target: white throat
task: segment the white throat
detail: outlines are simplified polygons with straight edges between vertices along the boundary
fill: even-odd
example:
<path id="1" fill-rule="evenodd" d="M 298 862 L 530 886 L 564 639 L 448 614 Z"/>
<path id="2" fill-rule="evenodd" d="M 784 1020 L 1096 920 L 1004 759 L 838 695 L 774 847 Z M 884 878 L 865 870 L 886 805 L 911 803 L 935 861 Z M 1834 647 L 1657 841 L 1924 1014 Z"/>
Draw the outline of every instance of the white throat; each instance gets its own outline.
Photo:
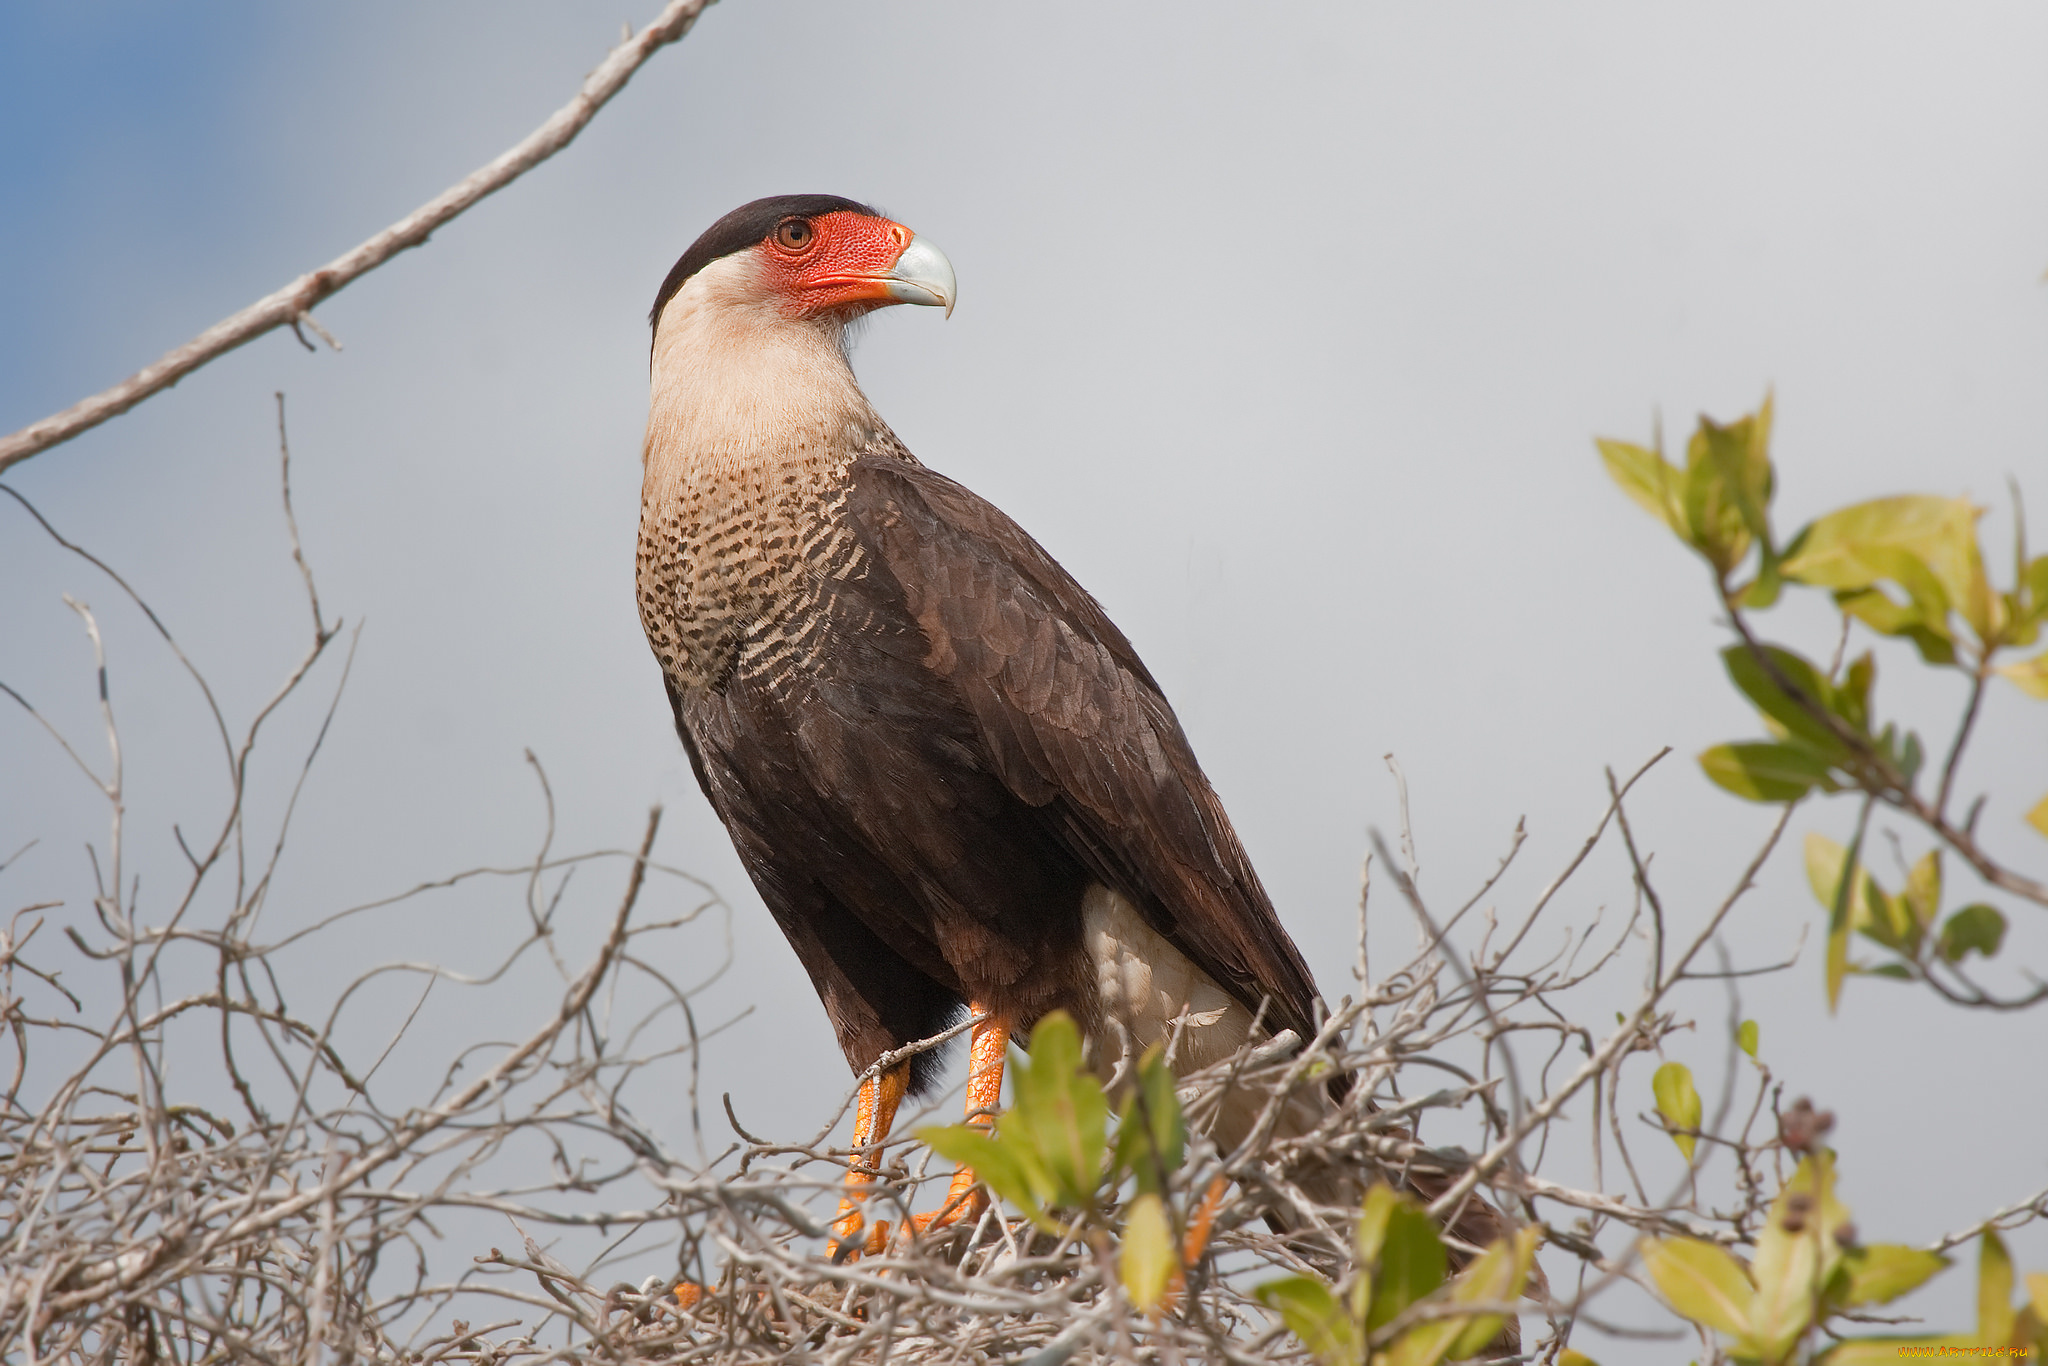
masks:
<path id="1" fill-rule="evenodd" d="M 643 454 L 649 495 L 681 482 L 730 479 L 790 463 L 807 466 L 843 460 L 866 445 L 883 426 L 859 388 L 842 347 L 842 319 L 793 317 L 761 282 L 750 252 L 715 260 L 691 278 L 664 307 L 656 325 L 652 355 L 649 417 Z"/>

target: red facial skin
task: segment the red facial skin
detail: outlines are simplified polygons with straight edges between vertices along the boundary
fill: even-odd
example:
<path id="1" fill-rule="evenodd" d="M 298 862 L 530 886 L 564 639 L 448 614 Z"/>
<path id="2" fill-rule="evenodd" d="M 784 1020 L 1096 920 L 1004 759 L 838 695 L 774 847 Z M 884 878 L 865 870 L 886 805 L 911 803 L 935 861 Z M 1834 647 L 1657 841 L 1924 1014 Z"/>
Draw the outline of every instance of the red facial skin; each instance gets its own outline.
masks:
<path id="1" fill-rule="evenodd" d="M 796 316 L 807 317 L 832 310 L 849 309 L 862 312 L 894 302 L 888 292 L 888 275 L 914 236 L 910 229 L 893 221 L 847 211 L 835 211 L 805 220 L 812 231 L 809 241 L 792 251 L 779 240 L 780 228 L 756 248 L 772 285 L 791 303 Z"/>

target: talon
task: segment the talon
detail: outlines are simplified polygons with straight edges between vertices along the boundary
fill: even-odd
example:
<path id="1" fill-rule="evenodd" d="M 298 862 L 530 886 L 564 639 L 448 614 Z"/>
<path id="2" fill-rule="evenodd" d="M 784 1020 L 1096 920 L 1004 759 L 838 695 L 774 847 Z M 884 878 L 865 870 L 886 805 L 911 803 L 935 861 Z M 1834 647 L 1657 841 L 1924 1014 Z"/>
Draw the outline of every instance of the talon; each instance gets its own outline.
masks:
<path id="1" fill-rule="evenodd" d="M 964 1192 L 949 1190 L 948 1199 L 936 1210 L 914 1216 L 912 1223 L 916 1231 L 922 1233 L 944 1228 L 976 1218 L 987 1208 L 987 1193 L 974 1185 L 972 1170 L 965 1170 L 966 1184 L 971 1188 Z"/>
<path id="2" fill-rule="evenodd" d="M 858 1094 L 852 1147 L 853 1155 L 838 1216 L 831 1225 L 835 1237 L 828 1250 L 836 1265 L 864 1254 L 873 1255 L 886 1245 L 887 1221 L 879 1221 L 864 1243 L 858 1238 L 866 1222 L 859 1210 L 878 1174 L 878 1152 L 872 1151 L 887 1138 L 897 1110 L 907 1089 L 910 1074 L 908 1064 L 900 1064 L 876 1077 L 863 1081 Z"/>
<path id="3" fill-rule="evenodd" d="M 839 1212 L 830 1226 L 833 1237 L 827 1249 L 834 1264 L 883 1253 L 888 1244 L 891 1222 L 878 1219 L 870 1226 L 860 1210 L 878 1176 L 876 1147 L 886 1139 L 910 1078 L 907 1062 L 861 1084 L 857 1101 L 850 1167 Z M 992 1128 L 999 1101 L 1009 1035 L 1008 1025 L 983 1006 L 970 1005 L 971 1013 L 985 1017 L 972 1030 L 966 1100 L 967 1123 L 985 1129 Z M 979 1217 L 989 1202 L 971 1167 L 956 1169 L 939 1210 L 909 1218 L 902 1232 L 913 1236 Z"/>
<path id="4" fill-rule="evenodd" d="M 828 1257 L 836 1266 L 861 1255 L 866 1241 L 862 1238 L 865 1222 L 860 1215 L 856 1214 L 848 1218 L 835 1220 L 831 1227 L 833 1236 L 828 1245 Z"/>
<path id="5" fill-rule="evenodd" d="M 1183 1243 L 1181 1262 L 1172 1272 L 1161 1306 L 1162 1312 L 1171 1313 L 1177 1308 L 1188 1274 L 1200 1260 L 1207 1246 L 1227 1185 L 1225 1178 L 1220 1175 L 1212 1179 L 1189 1222 Z"/>
<path id="6" fill-rule="evenodd" d="M 965 1104 L 966 1124 L 987 1130 L 994 1126 L 994 1113 L 998 1109 L 1009 1036 L 1007 1024 L 992 1011 L 975 1004 L 969 1008 L 975 1014 L 987 1017 L 972 1030 Z M 971 1168 L 963 1166 L 955 1171 L 940 1209 L 914 1217 L 913 1224 L 920 1233 L 976 1218 L 987 1208 L 988 1197 Z"/>

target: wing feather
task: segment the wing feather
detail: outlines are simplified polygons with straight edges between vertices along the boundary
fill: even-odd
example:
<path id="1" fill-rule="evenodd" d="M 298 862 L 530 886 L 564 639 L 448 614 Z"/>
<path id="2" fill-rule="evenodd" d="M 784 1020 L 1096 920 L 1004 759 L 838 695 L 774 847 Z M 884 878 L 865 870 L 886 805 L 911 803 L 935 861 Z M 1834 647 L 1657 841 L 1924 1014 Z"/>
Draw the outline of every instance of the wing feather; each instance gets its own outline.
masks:
<path id="1" fill-rule="evenodd" d="M 954 683 L 975 719 L 990 769 L 1016 798 L 1038 809 L 1048 828 L 1073 856 L 1142 910 L 1153 926 L 1249 1008 L 1264 1006 L 1273 1026 L 1313 1031 L 1317 1006 L 1312 976 L 1279 920 L 1156 681 L 1100 606 L 1029 535 L 993 506 L 943 475 L 893 459 L 868 458 L 851 467 L 847 513 L 867 548 L 895 579 L 929 646 L 924 665 Z"/>

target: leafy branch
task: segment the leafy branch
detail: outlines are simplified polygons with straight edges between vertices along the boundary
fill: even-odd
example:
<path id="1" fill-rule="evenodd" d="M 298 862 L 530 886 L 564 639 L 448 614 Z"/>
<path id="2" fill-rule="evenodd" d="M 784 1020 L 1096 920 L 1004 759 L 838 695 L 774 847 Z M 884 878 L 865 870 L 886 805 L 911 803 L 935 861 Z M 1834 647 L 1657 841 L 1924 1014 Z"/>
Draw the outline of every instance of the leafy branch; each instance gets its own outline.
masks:
<path id="1" fill-rule="evenodd" d="M 1826 984 L 1831 1009 L 1852 971 L 1924 982 L 1957 1004 L 2010 1010 L 2048 999 L 2048 982 L 2016 997 L 1999 997 L 1977 986 L 1962 966 L 1966 955 L 1995 956 L 2003 943 L 2007 917 L 1995 906 L 1974 902 L 1941 917 L 1941 848 L 1951 851 L 1993 888 L 2048 909 L 2048 885 L 1992 854 L 1978 838 L 1979 798 L 1960 822 L 1950 815 L 1957 777 L 1992 679 L 2000 677 L 2031 697 L 2048 700 L 2048 650 L 2039 650 L 2048 616 L 2048 555 L 2031 558 L 2015 490 L 2015 551 L 2009 585 L 1994 584 L 1977 533 L 1982 510 L 1962 498 L 1907 494 L 1863 502 L 1823 515 L 1782 541 L 1772 527 L 1771 399 L 1759 411 L 1724 425 L 1702 416 L 1680 468 L 1656 449 L 1603 438 L 1597 448 L 1613 480 L 1706 562 L 1734 642 L 1721 652 L 1728 677 L 1758 713 L 1771 738 L 1715 745 L 1699 757 L 1708 778 L 1746 800 L 1781 805 L 1818 793 L 1860 792 L 1867 806 L 1878 802 L 1910 817 L 1938 844 L 1915 864 L 1901 893 L 1887 895 L 1863 869 L 1861 833 L 1848 849 L 1810 839 L 1806 858 L 1815 893 L 1830 913 Z M 1966 702 L 1929 796 L 1920 787 L 1930 757 L 1917 732 L 1877 718 L 1872 700 L 1878 665 L 1869 649 L 1844 661 L 1855 628 L 1911 643 L 1926 667 L 1959 672 L 1969 685 Z M 1789 586 L 1826 591 L 1841 616 L 1843 636 L 1829 667 L 1760 637 L 1753 616 L 1776 605 Z M 1852 932 L 1888 950 L 1892 959 L 1867 968 L 1849 961 Z M 2048 795 L 2024 819 L 2048 837 Z"/>

